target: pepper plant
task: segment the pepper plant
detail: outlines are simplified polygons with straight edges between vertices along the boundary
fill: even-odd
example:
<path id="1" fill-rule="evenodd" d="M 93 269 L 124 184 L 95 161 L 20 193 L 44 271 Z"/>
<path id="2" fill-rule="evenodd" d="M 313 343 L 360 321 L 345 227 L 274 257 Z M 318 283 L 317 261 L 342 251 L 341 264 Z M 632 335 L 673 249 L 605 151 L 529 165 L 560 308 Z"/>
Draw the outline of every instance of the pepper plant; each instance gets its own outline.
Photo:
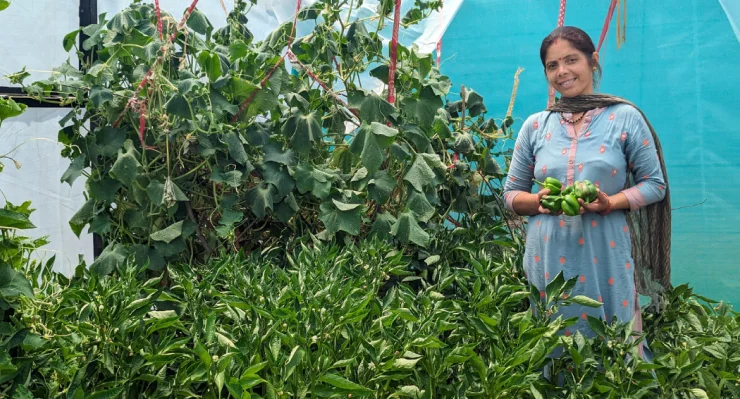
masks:
<path id="1" fill-rule="evenodd" d="M 495 159 L 510 156 L 500 145 L 510 134 L 513 120 L 487 118 L 482 96 L 465 88 L 451 100 L 451 81 L 434 66 L 431 55 L 399 45 L 395 77 L 396 101 L 361 87 L 360 74 L 366 71 L 387 84 L 390 65 L 378 35 L 392 9 L 384 1 L 377 19 L 345 20 L 336 9 L 348 0 L 322 0 L 299 13 L 299 19 L 316 21 L 311 34 L 291 40 L 294 30 L 291 21 L 278 27 L 263 41 L 256 42 L 246 26 L 248 3 L 238 0 L 224 27 L 217 30 L 196 7 L 182 25 L 163 9 L 161 35 L 154 6 L 137 1 L 121 12 L 80 30 L 87 38 L 81 48 L 94 54 L 80 72 L 65 63 L 48 79 L 23 86 L 31 95 L 61 94 L 59 102 L 73 109 L 62 121 L 58 140 L 70 146 L 61 153 L 72 161 L 61 181 L 71 184 L 84 175 L 88 200 L 68 223 L 78 236 L 85 227 L 103 238 L 105 249 L 94 266 L 109 269 L 130 254 L 156 271 L 172 260 L 202 260 L 222 249 L 253 251 L 272 244 L 288 247 L 295 238 L 312 232 L 322 239 L 345 243 L 373 236 L 387 237 L 426 258 L 434 232 L 493 223 L 505 217 L 500 199 L 502 172 Z M 439 2 L 418 1 L 403 21 L 410 25 L 425 17 Z M 77 30 L 64 39 L 65 50 L 73 50 Z M 21 84 L 28 74 L 21 70 L 10 79 Z M 294 69 L 288 70 L 282 54 L 287 48 Z"/>

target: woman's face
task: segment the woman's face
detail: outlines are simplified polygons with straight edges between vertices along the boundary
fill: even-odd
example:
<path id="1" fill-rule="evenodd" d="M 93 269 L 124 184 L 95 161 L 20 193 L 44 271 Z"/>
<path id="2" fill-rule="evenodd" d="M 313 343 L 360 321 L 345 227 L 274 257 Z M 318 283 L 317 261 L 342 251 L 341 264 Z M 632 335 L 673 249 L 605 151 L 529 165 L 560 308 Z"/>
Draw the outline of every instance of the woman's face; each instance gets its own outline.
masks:
<path id="1" fill-rule="evenodd" d="M 594 90 L 593 87 L 593 69 L 591 61 L 580 51 L 571 45 L 570 41 L 563 39 L 556 39 L 547 51 L 545 62 L 545 71 L 549 84 L 564 97 L 573 97 L 584 94 L 592 94 Z M 598 60 L 598 54 L 594 53 L 594 60 L 593 66 Z"/>

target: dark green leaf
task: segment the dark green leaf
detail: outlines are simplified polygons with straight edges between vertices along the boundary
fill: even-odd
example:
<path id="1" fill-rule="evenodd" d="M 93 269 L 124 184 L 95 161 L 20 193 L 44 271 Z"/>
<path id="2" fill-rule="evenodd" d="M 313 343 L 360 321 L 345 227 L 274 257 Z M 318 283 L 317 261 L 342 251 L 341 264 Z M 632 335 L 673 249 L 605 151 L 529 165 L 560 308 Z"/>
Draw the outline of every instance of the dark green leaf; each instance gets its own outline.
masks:
<path id="1" fill-rule="evenodd" d="M 442 99 L 429 87 L 424 87 L 420 93 L 418 99 L 410 98 L 403 100 L 405 111 L 410 118 L 423 128 L 428 128 L 432 126 L 437 110 L 443 106 Z"/>
<path id="2" fill-rule="evenodd" d="M 420 227 L 414 215 L 409 212 L 404 212 L 399 215 L 398 219 L 391 229 L 391 233 L 404 244 L 413 243 L 423 247 L 426 247 L 429 243 L 430 238 L 429 234 Z"/>
<path id="3" fill-rule="evenodd" d="M 155 241 L 162 241 L 166 243 L 170 243 L 176 238 L 181 236 L 183 231 L 183 221 L 179 221 L 162 229 L 155 232 L 151 233 L 150 238 Z"/>
<path id="4" fill-rule="evenodd" d="M 112 243 L 104 249 L 100 255 L 90 266 L 90 272 L 95 275 L 102 277 L 108 275 L 124 263 L 128 253 L 124 246 L 116 243 Z"/>
<path id="5" fill-rule="evenodd" d="M 279 164 L 274 162 L 265 162 L 263 165 L 263 174 L 265 181 L 273 185 L 277 190 L 277 195 L 279 199 L 283 198 L 295 188 L 295 181 L 285 166 Z"/>
<path id="6" fill-rule="evenodd" d="M 372 179 L 368 181 L 368 198 L 375 201 L 379 204 L 383 204 L 388 201 L 392 192 L 397 187 L 397 181 L 385 171 L 379 171 L 374 174 Z"/>
<path id="7" fill-rule="evenodd" d="M 139 156 L 138 152 L 135 149 L 132 141 L 127 139 L 124 143 L 125 153 L 119 150 L 118 157 L 116 161 L 110 170 L 110 176 L 128 186 L 132 186 L 139 171 L 140 164 L 138 160 Z"/>
<path id="8" fill-rule="evenodd" d="M 265 217 L 267 209 L 273 210 L 273 198 L 275 197 L 277 190 L 274 185 L 264 183 L 251 188 L 246 194 L 246 199 L 254 215 L 261 219 Z"/>
<path id="9" fill-rule="evenodd" d="M 192 29 L 196 32 L 203 35 L 209 34 L 213 30 L 213 26 L 207 18 L 201 11 L 196 8 L 193 11 L 187 21 L 187 26 Z"/>
<path id="10" fill-rule="evenodd" d="M 282 128 L 282 132 L 290 141 L 294 150 L 300 154 L 308 154 L 312 148 L 313 144 L 322 140 L 323 134 L 321 127 L 320 118 L 317 112 L 313 112 L 306 114 L 297 109 L 293 109 L 290 117 L 287 119 Z"/>
<path id="11" fill-rule="evenodd" d="M 349 89 L 348 94 L 349 107 L 352 109 L 357 109 L 363 122 L 374 122 L 385 123 L 395 112 L 395 107 L 373 92 L 369 92 L 364 90 L 353 90 Z"/>
<path id="12" fill-rule="evenodd" d="M 16 211 L 5 209 L 0 209 L 0 228 L 19 229 L 32 229 L 37 227 L 29 220 L 28 215 Z"/>
<path id="13" fill-rule="evenodd" d="M 82 230 L 89 222 L 94 215 L 96 201 L 93 199 L 89 199 L 73 216 L 69 222 L 70 227 L 77 237 L 80 237 Z"/>
<path id="14" fill-rule="evenodd" d="M 91 90 L 89 95 L 91 102 L 95 108 L 101 108 L 104 104 L 113 100 L 113 93 L 110 89 L 100 86 L 95 85 Z"/>
<path id="15" fill-rule="evenodd" d="M 240 138 L 237 133 L 231 131 L 224 134 L 223 141 L 227 144 L 230 156 L 236 161 L 241 164 L 244 165 L 249 162 L 248 157 L 243 144 Z"/>
<path id="16" fill-rule="evenodd" d="M 397 130 L 376 122 L 372 122 L 369 124 L 363 123 L 356 136 L 352 141 L 350 146 L 350 150 L 362 158 L 363 164 L 367 169 L 369 173 L 374 173 L 381 165 L 385 157 L 382 151 L 388 148 L 393 141 L 398 132 Z"/>
<path id="17" fill-rule="evenodd" d="M 338 375 L 334 374 L 325 374 L 318 379 L 319 382 L 324 382 L 337 388 L 351 391 L 355 391 L 369 394 L 373 392 L 372 391 L 363 386 L 348 380 Z"/>
<path id="18" fill-rule="evenodd" d="M 112 126 L 106 126 L 95 133 L 96 143 L 100 154 L 108 157 L 115 156 L 124 144 L 126 138 L 126 134 L 124 130 L 111 127 Z"/>
<path id="19" fill-rule="evenodd" d="M 34 292 L 30 283 L 23 274 L 11 268 L 11 266 L 4 263 L 5 262 L 0 261 L 0 296 L 7 298 L 11 297 L 24 296 L 31 298 L 34 298 Z"/>
<path id="20" fill-rule="evenodd" d="M 361 219 L 361 204 L 348 204 L 333 200 L 330 202 L 323 202 L 320 206 L 319 218 L 323 223 L 328 233 L 333 234 L 339 231 L 344 231 L 352 235 L 358 235 L 360 231 Z"/>

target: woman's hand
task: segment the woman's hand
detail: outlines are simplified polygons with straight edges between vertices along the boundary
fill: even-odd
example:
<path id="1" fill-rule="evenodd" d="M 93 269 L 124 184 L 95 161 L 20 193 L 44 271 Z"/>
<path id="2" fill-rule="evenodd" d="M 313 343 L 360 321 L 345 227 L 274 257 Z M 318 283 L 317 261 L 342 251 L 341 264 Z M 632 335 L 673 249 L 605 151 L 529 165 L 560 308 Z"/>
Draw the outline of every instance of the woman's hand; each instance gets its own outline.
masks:
<path id="1" fill-rule="evenodd" d="M 536 194 L 536 200 L 539 214 L 546 214 L 556 216 L 562 214 L 562 210 L 555 213 L 548 209 L 542 207 L 541 203 L 541 199 L 545 197 L 550 193 L 550 189 L 543 189 Z"/>
<path id="2" fill-rule="evenodd" d="M 585 203 L 580 197 L 578 200 L 582 207 L 582 209 L 588 212 L 602 213 L 606 211 L 610 208 L 611 204 L 610 199 L 608 195 L 597 188 L 597 199 L 590 203 Z"/>

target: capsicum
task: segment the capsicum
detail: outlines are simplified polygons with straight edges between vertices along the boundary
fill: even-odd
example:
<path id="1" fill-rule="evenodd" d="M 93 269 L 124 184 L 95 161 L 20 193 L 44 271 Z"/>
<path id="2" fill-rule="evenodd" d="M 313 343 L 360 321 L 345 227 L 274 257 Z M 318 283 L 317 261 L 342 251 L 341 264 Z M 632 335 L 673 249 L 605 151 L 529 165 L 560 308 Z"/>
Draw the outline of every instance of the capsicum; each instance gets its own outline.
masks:
<path id="1" fill-rule="evenodd" d="M 561 206 L 564 213 L 569 216 L 576 216 L 580 214 L 580 204 L 577 199 L 575 195 L 571 193 L 572 194 L 567 194 L 562 196 L 562 201 Z"/>
<path id="2" fill-rule="evenodd" d="M 547 177 L 543 183 L 533 179 L 533 181 L 541 186 L 545 189 L 549 189 L 550 191 L 549 195 L 557 195 L 561 194 L 562 184 L 560 181 L 556 179 L 551 177 Z"/>
<path id="3" fill-rule="evenodd" d="M 579 181 L 574 184 L 575 188 L 575 193 L 578 198 L 583 199 L 584 203 L 589 203 L 595 201 L 598 195 L 596 187 L 588 179 L 583 181 Z"/>
<path id="4" fill-rule="evenodd" d="M 547 209 L 554 213 L 559 213 L 562 209 L 561 205 L 562 203 L 562 197 L 558 196 L 552 196 L 548 195 L 548 196 L 543 197 L 540 201 L 541 206 L 545 209 Z"/>

